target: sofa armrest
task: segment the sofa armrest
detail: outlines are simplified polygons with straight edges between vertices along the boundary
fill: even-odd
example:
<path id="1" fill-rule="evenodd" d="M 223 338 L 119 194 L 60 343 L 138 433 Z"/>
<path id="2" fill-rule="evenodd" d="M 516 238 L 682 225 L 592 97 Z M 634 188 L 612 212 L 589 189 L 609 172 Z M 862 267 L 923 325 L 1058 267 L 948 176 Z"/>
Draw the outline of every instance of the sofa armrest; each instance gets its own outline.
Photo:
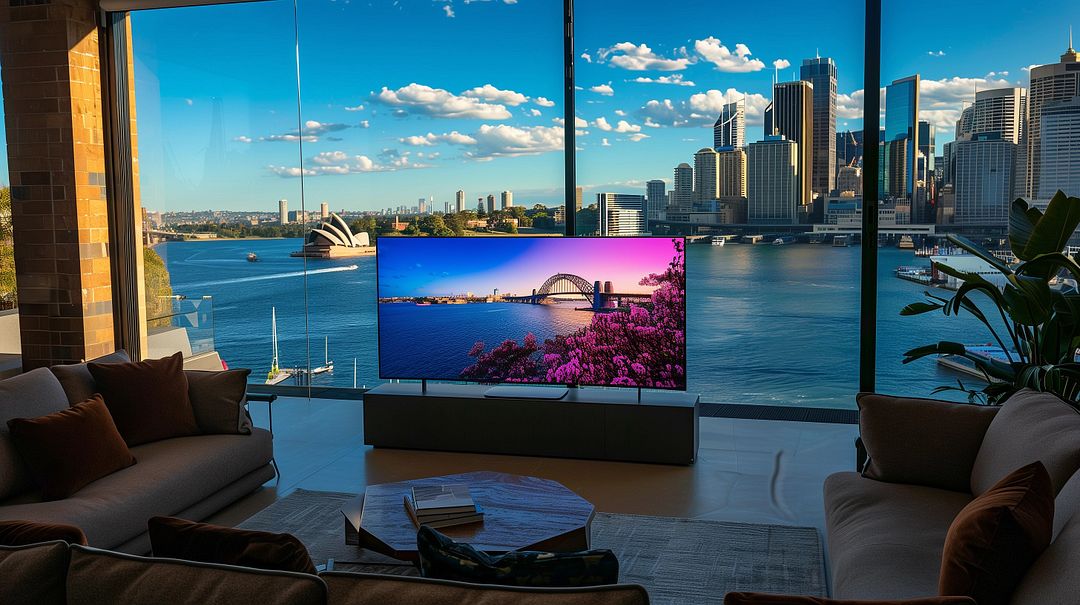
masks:
<path id="1" fill-rule="evenodd" d="M 969 493 L 971 472 L 986 431 L 997 412 L 997 407 L 966 404 L 929 399 L 905 398 L 861 392 L 857 398 L 860 414 L 860 437 L 869 460 L 861 470 L 864 477 L 887 482 L 913 484 Z"/>
<path id="2" fill-rule="evenodd" d="M 907 599 L 885 600 L 839 600 L 821 597 L 788 596 L 759 593 L 728 593 L 724 600 L 724 605 L 976 605 L 976 601 L 969 597 L 947 596 Z"/>

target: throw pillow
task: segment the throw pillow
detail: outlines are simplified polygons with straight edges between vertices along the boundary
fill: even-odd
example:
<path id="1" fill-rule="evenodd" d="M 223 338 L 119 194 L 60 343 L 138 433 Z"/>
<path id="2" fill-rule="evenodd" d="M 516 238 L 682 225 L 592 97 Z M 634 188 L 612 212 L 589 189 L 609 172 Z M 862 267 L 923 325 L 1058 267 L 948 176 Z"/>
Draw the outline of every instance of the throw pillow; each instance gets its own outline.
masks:
<path id="1" fill-rule="evenodd" d="M 89 363 L 88 368 L 97 385 L 121 435 L 130 446 L 171 438 L 198 434 L 199 430 L 188 395 L 188 381 L 183 369 L 183 358 L 181 352 L 167 358 L 129 363 Z"/>
<path id="2" fill-rule="evenodd" d="M 230 528 L 167 517 L 154 517 L 149 520 L 148 529 L 153 556 L 201 562 L 236 565 L 268 570 L 286 571 L 315 574 L 316 569 L 304 545 L 292 535 Z"/>
<path id="3" fill-rule="evenodd" d="M 757 593 L 728 593 L 724 599 L 724 605 L 977 605 L 975 601 L 968 597 L 936 597 L 888 600 L 841 600 L 819 597 L 792 596 Z"/>
<path id="4" fill-rule="evenodd" d="M 0 521 L 0 546 L 21 546 L 59 540 L 72 544 L 87 545 L 87 538 L 81 529 L 73 525 L 48 523 L 20 520 Z"/>
<path id="5" fill-rule="evenodd" d="M 49 369 L 59 382 L 67 396 L 68 403 L 72 405 L 87 400 L 99 391 L 87 367 L 88 363 L 58 365 L 52 366 Z M 104 356 L 89 360 L 89 363 L 130 363 L 131 359 L 125 350 L 121 349 Z"/>
<path id="6" fill-rule="evenodd" d="M 7 421 L 11 437 L 30 474 L 41 489 L 43 500 L 54 500 L 66 498 L 96 480 L 134 464 L 135 460 L 116 428 L 108 409 L 99 395 L 62 411 L 36 418 L 18 418 Z"/>
<path id="7" fill-rule="evenodd" d="M 246 409 L 247 380 L 250 373 L 249 368 L 223 371 L 201 371 L 189 370 L 185 371 L 188 382 L 188 393 L 194 415 L 200 431 L 204 434 L 251 434 L 252 425 Z"/>
<path id="8" fill-rule="evenodd" d="M 488 555 L 467 544 L 461 544 L 427 526 L 421 526 L 416 537 L 421 569 L 423 577 L 487 584 L 538 587 L 578 587 L 614 584 L 618 582 L 618 562 L 611 550 L 594 550 L 572 553 L 556 553 L 516 551 L 499 556 Z"/>
<path id="9" fill-rule="evenodd" d="M 1050 544 L 1053 526 L 1055 492 L 1049 474 L 1041 462 L 1035 462 L 1014 471 L 962 509 L 951 525 L 946 536 L 939 579 L 939 594 L 944 595 L 963 595 L 972 597 L 981 605 L 1006 605 L 1016 587 L 1034 561 Z"/>

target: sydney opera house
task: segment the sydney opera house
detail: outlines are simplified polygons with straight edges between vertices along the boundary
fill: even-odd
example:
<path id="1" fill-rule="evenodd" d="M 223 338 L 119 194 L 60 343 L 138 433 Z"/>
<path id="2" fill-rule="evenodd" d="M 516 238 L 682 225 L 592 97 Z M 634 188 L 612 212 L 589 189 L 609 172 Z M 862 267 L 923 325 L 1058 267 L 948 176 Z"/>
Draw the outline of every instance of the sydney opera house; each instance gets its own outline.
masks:
<path id="1" fill-rule="evenodd" d="M 375 253 L 375 246 L 371 245 L 368 233 L 364 232 L 354 235 L 344 220 L 335 213 L 331 213 L 326 221 L 310 231 L 306 238 L 302 250 L 291 253 L 295 257 L 324 258 L 342 258 L 369 255 Z"/>

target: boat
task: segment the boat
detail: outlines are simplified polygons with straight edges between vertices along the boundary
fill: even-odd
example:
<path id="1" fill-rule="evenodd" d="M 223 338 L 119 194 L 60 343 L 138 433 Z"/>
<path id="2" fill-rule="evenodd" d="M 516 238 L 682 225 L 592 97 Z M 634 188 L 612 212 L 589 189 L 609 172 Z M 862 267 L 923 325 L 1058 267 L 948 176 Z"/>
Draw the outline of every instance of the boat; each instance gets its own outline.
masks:
<path id="1" fill-rule="evenodd" d="M 795 238 L 790 236 L 780 236 L 775 239 L 772 243 L 772 245 L 784 245 L 792 243 L 795 241 Z"/>
<path id="2" fill-rule="evenodd" d="M 908 249 L 912 250 L 915 248 L 913 238 L 909 235 L 902 235 L 899 241 L 898 246 L 899 249 Z"/>
<path id="3" fill-rule="evenodd" d="M 427 301 L 418 301 L 413 304 L 416 306 L 431 306 L 432 304 L 431 302 Z"/>
<path id="4" fill-rule="evenodd" d="M 937 357 L 937 362 L 944 367 L 986 381 L 986 376 L 981 370 L 977 368 L 974 362 L 968 358 L 956 355 L 943 354 Z M 970 354 L 988 361 L 992 359 L 1008 363 L 1009 357 L 1005 350 L 997 345 L 987 345 L 964 345 L 965 350 Z"/>
<path id="5" fill-rule="evenodd" d="M 260 260 L 257 255 L 257 254 L 253 252 L 249 252 L 247 255 L 247 261 L 250 262 L 256 262 Z"/>
<path id="6" fill-rule="evenodd" d="M 712 236 L 711 241 L 711 246 L 718 246 L 723 247 L 726 241 L 724 237 L 718 236 Z"/>
<path id="7" fill-rule="evenodd" d="M 276 385 L 286 380 L 291 376 L 290 372 L 279 367 L 278 343 L 276 321 L 276 308 L 272 307 L 272 346 L 273 354 L 271 368 L 267 376 L 265 384 L 270 385 Z"/>
<path id="8" fill-rule="evenodd" d="M 333 371 L 334 367 L 333 361 L 329 360 L 328 351 L 328 336 L 325 340 L 324 361 L 324 365 L 312 369 L 311 374 L 315 375 Z"/>
<path id="9" fill-rule="evenodd" d="M 835 235 L 832 242 L 832 247 L 847 247 L 850 245 L 850 241 L 849 236 L 845 235 Z"/>

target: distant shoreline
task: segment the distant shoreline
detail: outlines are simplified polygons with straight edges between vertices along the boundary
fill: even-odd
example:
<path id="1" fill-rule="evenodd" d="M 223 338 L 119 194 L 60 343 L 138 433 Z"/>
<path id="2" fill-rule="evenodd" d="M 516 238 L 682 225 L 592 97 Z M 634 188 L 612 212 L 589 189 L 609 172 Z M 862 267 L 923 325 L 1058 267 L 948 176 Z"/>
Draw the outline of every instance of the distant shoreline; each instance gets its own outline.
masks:
<path id="1" fill-rule="evenodd" d="M 289 238 L 285 237 L 226 237 L 204 238 L 193 238 L 181 240 L 165 240 L 152 243 L 151 248 L 161 244 L 172 243 L 201 242 L 226 241 L 242 241 L 249 240 L 256 241 L 295 239 L 304 239 L 300 237 Z"/>

